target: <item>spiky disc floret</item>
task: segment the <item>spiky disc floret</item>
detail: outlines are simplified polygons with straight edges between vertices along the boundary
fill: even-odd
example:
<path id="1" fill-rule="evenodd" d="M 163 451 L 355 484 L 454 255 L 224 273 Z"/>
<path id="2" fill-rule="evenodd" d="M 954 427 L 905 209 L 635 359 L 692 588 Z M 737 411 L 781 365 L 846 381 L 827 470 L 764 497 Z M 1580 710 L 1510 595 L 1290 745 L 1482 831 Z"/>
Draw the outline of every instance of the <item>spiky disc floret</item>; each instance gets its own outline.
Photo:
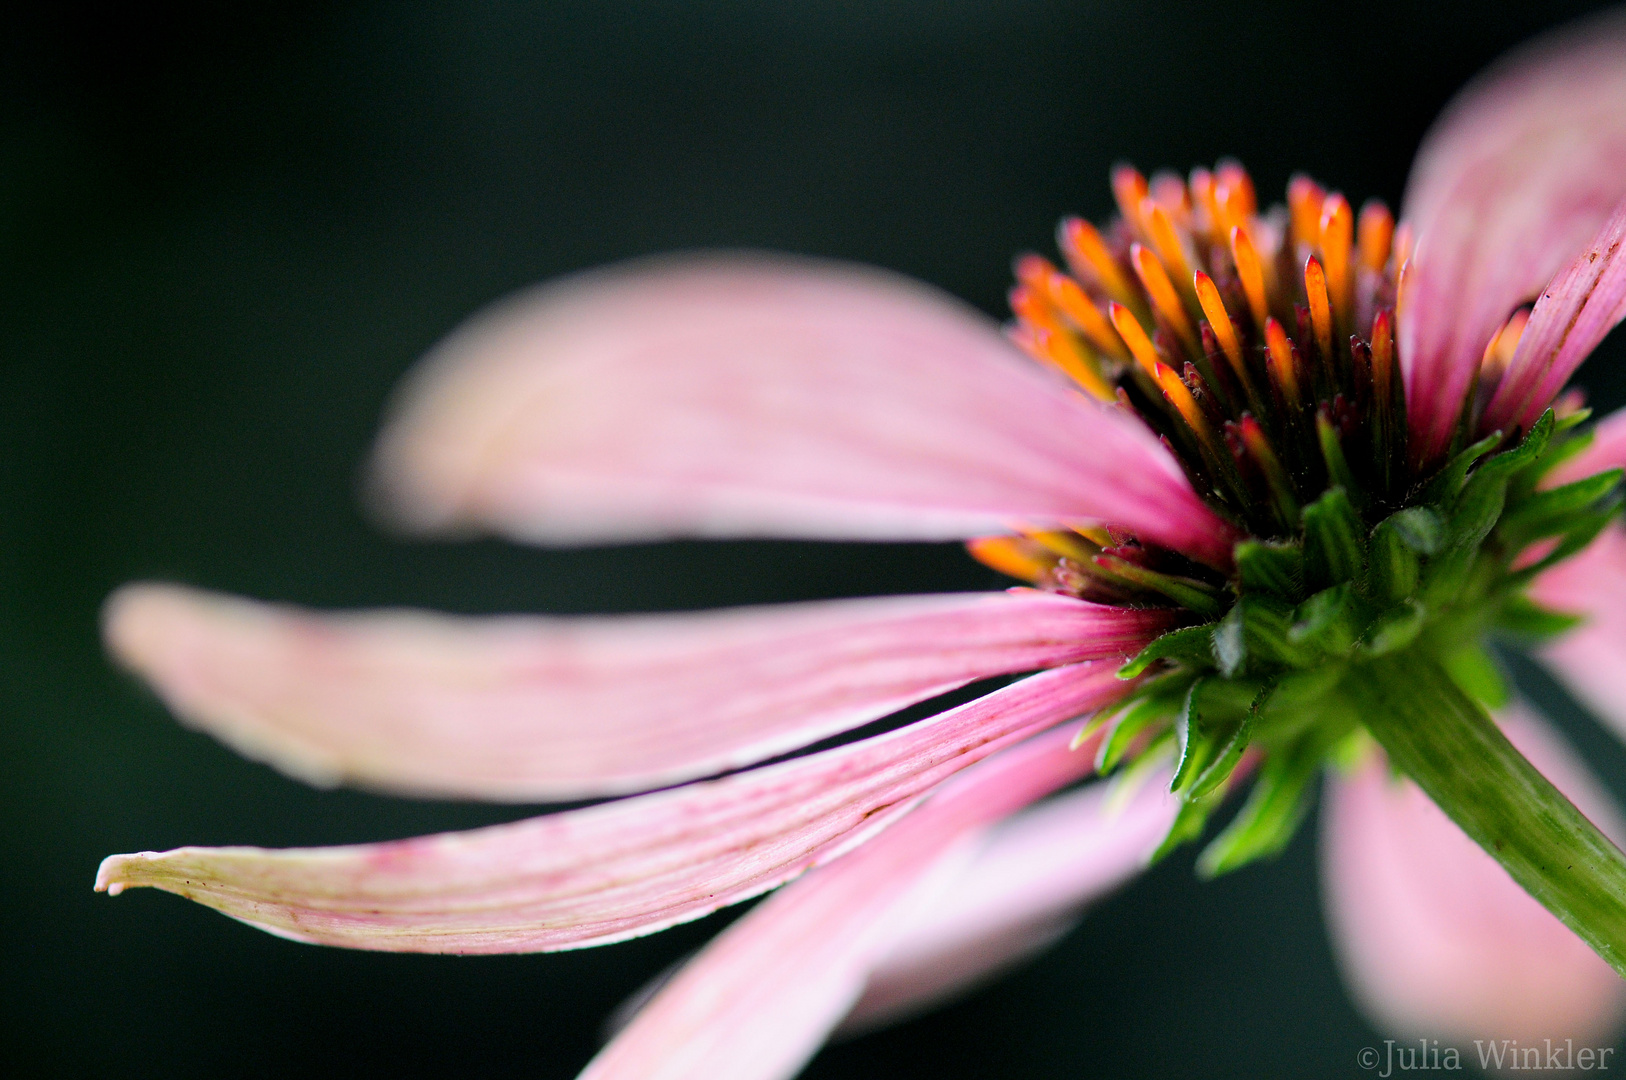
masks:
<path id="1" fill-rule="evenodd" d="M 1620 470 L 1542 492 L 1541 476 L 1586 445 L 1578 400 L 1550 411 L 1528 432 L 1496 432 L 1464 448 L 1478 402 L 1467 403 L 1456 456 L 1426 475 L 1407 454 L 1404 392 L 1395 350 L 1394 305 L 1409 245 L 1383 204 L 1369 201 L 1356 219 L 1347 200 L 1300 175 L 1289 184 L 1287 205 L 1258 213 L 1252 183 L 1238 164 L 1224 163 L 1181 179 L 1118 168 L 1112 178 L 1121 216 L 1103 231 L 1075 218 L 1063 221 L 1058 238 L 1069 273 L 1036 254 L 1017 259 L 1011 336 L 1035 358 L 1063 372 L 1088 393 L 1145 421 L 1180 460 L 1198 493 L 1245 532 L 1229 577 L 1104 523 L 976 540 L 969 547 L 982 562 L 1039 586 L 1100 602 L 1183 606 L 1193 623 L 1157 640 L 1122 670 L 1140 684 L 1117 708 L 1092 720 L 1088 731 L 1111 728 L 1099 751 L 1100 769 L 1170 760 L 1185 809 L 1162 850 L 1197 836 L 1245 762 L 1257 761 L 1257 780 L 1242 811 L 1202 854 L 1201 870 L 1216 874 L 1280 850 L 1298 826 L 1315 773 L 1324 759 L 1358 748 L 1364 736 L 1353 687 L 1403 650 L 1432 657 L 1469 696 L 1494 706 L 1504 691 L 1481 641 L 1491 630 L 1536 637 L 1567 627 L 1568 617 L 1536 608 L 1522 593 L 1536 573 L 1586 546 L 1618 510 Z M 1527 312 L 1517 312 L 1487 348 L 1482 368 L 1490 384 L 1515 348 Z"/>

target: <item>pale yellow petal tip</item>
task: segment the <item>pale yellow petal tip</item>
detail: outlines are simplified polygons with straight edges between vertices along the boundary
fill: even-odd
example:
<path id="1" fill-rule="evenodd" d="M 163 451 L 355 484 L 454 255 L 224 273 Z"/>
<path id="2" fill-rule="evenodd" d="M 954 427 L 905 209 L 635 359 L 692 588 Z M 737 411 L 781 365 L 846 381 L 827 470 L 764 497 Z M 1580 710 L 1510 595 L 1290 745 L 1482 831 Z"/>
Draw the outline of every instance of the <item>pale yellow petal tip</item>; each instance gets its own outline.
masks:
<path id="1" fill-rule="evenodd" d="M 125 871 L 132 862 L 145 859 L 156 853 L 144 852 L 135 854 L 122 854 L 106 857 L 99 866 L 94 887 L 95 892 L 106 892 L 110 897 L 120 895 L 126 888 L 139 887 L 139 882 L 131 881 Z"/>

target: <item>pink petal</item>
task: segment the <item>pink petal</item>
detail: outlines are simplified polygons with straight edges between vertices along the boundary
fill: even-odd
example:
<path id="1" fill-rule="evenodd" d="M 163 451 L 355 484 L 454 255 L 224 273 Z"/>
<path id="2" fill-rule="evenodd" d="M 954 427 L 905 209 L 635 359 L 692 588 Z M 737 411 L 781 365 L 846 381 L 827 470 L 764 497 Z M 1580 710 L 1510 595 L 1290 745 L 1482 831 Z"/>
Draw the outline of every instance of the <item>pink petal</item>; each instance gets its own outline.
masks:
<path id="1" fill-rule="evenodd" d="M 867 840 L 938 783 L 1008 744 L 1115 699 L 1130 685 L 1116 678 L 1114 664 L 1064 667 L 1026 679 L 939 716 L 884 735 L 726 778 L 491 828 L 389 843 L 320 849 L 192 848 L 109 857 L 98 872 L 98 890 L 150 885 L 189 897 L 275 934 L 309 942 L 388 951 L 489 953 L 543 951 L 606 943 L 658 930 L 763 892 Z"/>
<path id="2" fill-rule="evenodd" d="M 1379 755 L 1353 778 L 1330 784 L 1323 816 L 1325 898 L 1342 965 L 1358 1000 L 1381 1026 L 1398 1033 L 1466 1043 L 1474 1039 L 1589 1039 L 1611 1034 L 1626 1008 L 1626 984 L 1589 948 L 1512 881 L 1501 867 L 1464 835 L 1409 781 L 1392 781 Z M 1571 751 L 1532 713 L 1515 709 L 1501 718 L 1508 737 L 1604 830 L 1617 838 L 1623 835 L 1613 806 Z"/>
<path id="3" fill-rule="evenodd" d="M 1556 610 L 1583 615 L 1587 621 L 1542 649 L 1541 656 L 1562 678 L 1565 683 L 1621 736 L 1626 738 L 1626 682 L 1620 675 L 1626 668 L 1626 531 L 1618 522 L 1610 525 L 1586 550 L 1544 572 L 1532 585 L 1529 595 L 1538 602 Z"/>
<path id="4" fill-rule="evenodd" d="M 1539 296 L 1553 278 L 1585 248 L 1626 193 L 1626 19 L 1616 12 L 1558 32 L 1512 53 L 1471 84 L 1445 112 L 1423 144 L 1409 181 L 1403 210 L 1419 238 L 1405 284 L 1400 317 L 1400 353 L 1407 372 L 1408 408 L 1418 449 L 1431 458 L 1444 448 L 1471 378 L 1493 333 L 1516 307 Z"/>
<path id="5" fill-rule="evenodd" d="M 1551 282 L 1535 304 L 1508 370 L 1488 407 L 1484 420 L 1485 427 L 1528 430 L 1588 355 L 1626 315 L 1626 199 L 1622 200 L 1586 249 Z"/>
<path id="6" fill-rule="evenodd" d="M 413 380 L 382 439 L 377 460 L 381 483 L 402 520 L 415 527 L 479 526 L 522 540 L 552 544 L 697 536 L 782 536 L 841 539 L 951 539 L 1001 532 L 1015 522 L 1042 524 L 1078 519 L 1106 520 L 1219 565 L 1228 565 L 1231 536 L 1189 487 L 1178 466 L 1142 424 L 1084 398 L 1010 348 L 986 319 L 930 288 L 879 271 L 838 263 L 763 256 L 712 256 L 641 263 L 566 280 L 511 299 L 451 336 Z"/>
<path id="7" fill-rule="evenodd" d="M 1077 922 L 1081 907 L 1137 874 L 1166 835 L 1180 804 L 1167 792 L 1167 774 L 1147 779 L 1126 805 L 1117 806 L 1108 783 L 1098 783 L 1026 811 L 999 825 L 929 910 L 917 912 L 874 965 L 863 996 L 843 1024 L 845 1030 L 869 1029 L 933 1006 L 1029 957 L 1054 942 Z"/>
<path id="8" fill-rule="evenodd" d="M 297 775 L 330 783 L 345 779 L 407 792 L 539 801 L 633 792 L 744 766 L 847 730 L 972 680 L 1091 659 L 1126 657 L 1173 623 L 1172 610 L 1111 608 L 1035 591 L 849 600 L 693 614 L 604 618 L 459 618 L 416 612 L 323 615 L 167 586 L 139 585 L 116 593 L 107 606 L 106 635 L 119 658 L 154 684 L 175 712 L 249 754 Z"/>
<path id="9" fill-rule="evenodd" d="M 772 1080 L 794 1076 L 862 992 L 868 972 L 907 927 L 946 900 L 972 860 L 968 844 L 987 824 L 1091 771 L 1090 755 L 1068 750 L 1070 730 L 1057 730 L 1001 754 L 949 784 L 876 841 L 786 887 L 734 924 L 666 984 L 584 1071 L 581 1080 Z"/>

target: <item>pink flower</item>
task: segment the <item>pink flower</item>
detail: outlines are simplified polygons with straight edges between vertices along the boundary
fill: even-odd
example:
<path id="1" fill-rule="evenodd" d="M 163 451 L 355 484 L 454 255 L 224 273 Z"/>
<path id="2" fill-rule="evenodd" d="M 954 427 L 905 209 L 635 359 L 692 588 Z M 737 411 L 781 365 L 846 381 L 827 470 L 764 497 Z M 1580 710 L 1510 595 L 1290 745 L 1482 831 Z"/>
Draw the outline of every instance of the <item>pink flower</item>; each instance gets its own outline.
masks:
<path id="1" fill-rule="evenodd" d="M 382 496 L 405 524 L 554 544 L 686 536 L 966 540 L 989 563 L 1041 586 L 994 594 L 893 597 L 677 616 L 459 619 L 409 611 L 325 616 L 171 587 L 136 585 L 107 605 L 106 633 L 113 651 L 186 719 L 246 753 L 315 783 L 354 782 L 395 792 L 521 801 L 630 797 L 466 834 L 333 849 L 189 848 L 110 857 L 96 887 L 161 887 L 289 939 L 408 952 L 518 952 L 607 944 L 691 919 L 778 888 L 655 994 L 584 1076 L 754 1078 L 792 1075 L 842 1021 L 872 1023 L 920 1007 L 1053 940 L 1089 899 L 1133 874 L 1200 801 L 1163 783 L 1097 785 L 1026 808 L 1093 772 L 1102 745 L 1138 751 L 1147 771 L 1174 741 L 1109 709 L 1167 668 L 1119 678 L 1118 666 L 1166 633 L 1218 615 L 1244 590 L 1232 575 L 1245 536 L 1288 536 L 1322 487 L 1343 491 L 1340 439 L 1378 505 L 1408 505 L 1462 441 L 1495 431 L 1528 432 L 1626 308 L 1626 20 L 1613 16 L 1510 57 L 1469 88 L 1428 137 L 1409 185 L 1403 230 L 1391 245 L 1389 217 L 1295 180 L 1289 211 L 1258 215 L 1249 180 L 1233 165 L 1188 184 L 1115 178 L 1125 220 L 1106 237 L 1071 223 L 1063 239 L 1075 274 L 1027 259 L 1019 269 L 1017 340 L 1047 364 L 1033 364 L 982 318 L 923 286 L 846 265 L 745 255 L 658 261 L 585 275 L 500 305 L 448 339 L 405 389 L 375 462 Z M 1408 783 L 1387 783 L 1379 754 L 1332 783 L 1325 823 L 1328 908 L 1356 994 L 1382 1023 L 1444 1039 L 1597 1034 L 1621 1015 L 1623 984 L 1601 961 Z M 1538 600 L 1596 617 L 1545 653 L 1555 669 L 1626 731 L 1626 685 L 1613 675 L 1626 635 L 1626 539 L 1617 525 L 1571 561 L 1544 571 L 1532 587 Z M 1619 835 L 1610 806 L 1554 734 L 1512 706 L 1503 716 L 1512 740 L 1604 829 Z M 771 764 L 759 764 L 989 676 L 1040 673 L 893 732 Z M 1548 483 L 1626 463 L 1626 417 L 1601 424 L 1594 446 Z M 1213 745 L 1236 752 L 1190 766 L 1196 735 L 1181 728 L 1182 765 L 1214 774 L 1222 795 L 1246 730 Z M 1289 835 L 1320 747 L 1255 855 Z M 1079 716 L 1117 718 L 1072 750 Z M 1323 447 L 1315 483 L 1302 470 L 1295 446 Z"/>

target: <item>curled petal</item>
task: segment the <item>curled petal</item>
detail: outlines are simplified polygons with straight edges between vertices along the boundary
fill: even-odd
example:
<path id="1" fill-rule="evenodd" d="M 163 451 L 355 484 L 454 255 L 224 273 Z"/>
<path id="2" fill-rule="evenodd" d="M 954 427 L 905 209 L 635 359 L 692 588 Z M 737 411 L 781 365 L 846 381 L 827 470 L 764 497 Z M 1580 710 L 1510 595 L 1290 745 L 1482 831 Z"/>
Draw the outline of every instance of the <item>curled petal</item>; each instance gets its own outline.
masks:
<path id="1" fill-rule="evenodd" d="M 99 869 L 97 889 L 155 886 L 190 898 L 273 933 L 308 942 L 387 951 L 489 953 L 546 951 L 606 943 L 662 929 L 761 893 L 864 842 L 941 781 L 1014 741 L 1114 700 L 1128 688 L 1111 665 L 1084 664 L 1035 675 L 946 713 L 885 735 L 728 777 L 502 826 L 388 843 L 319 849 L 194 848 L 108 857 Z"/>
<path id="2" fill-rule="evenodd" d="M 1090 771 L 1089 755 L 1068 750 L 1068 730 L 1048 733 L 1003 753 L 950 782 L 885 834 L 858 851 L 787 886 L 730 927 L 660 989 L 582 1074 L 581 1080 L 774 1080 L 794 1076 L 861 994 L 870 971 L 914 921 L 939 908 L 975 860 L 971 846 L 984 826 Z"/>
<path id="3" fill-rule="evenodd" d="M 1484 427 L 1529 430 L 1585 358 L 1626 315 L 1626 199 L 1622 200 L 1584 251 L 1549 284 L 1535 304 L 1508 369 L 1485 413 Z"/>
<path id="4" fill-rule="evenodd" d="M 1117 806 L 1108 783 L 1098 783 L 1028 810 L 996 826 L 938 900 L 911 919 L 876 962 L 862 996 L 842 1026 L 849 1030 L 868 1029 L 932 1006 L 1000 972 L 1051 944 L 1075 924 L 1081 907 L 1138 873 L 1167 833 L 1179 808 L 1164 775 L 1148 778 L 1126 805 Z"/>
<path id="5" fill-rule="evenodd" d="M 1403 209 L 1418 237 L 1400 302 L 1400 352 L 1406 371 L 1409 414 L 1417 447 L 1426 458 L 1436 456 L 1449 440 L 1464 395 L 1491 336 L 1516 307 L 1541 295 L 1547 284 L 1587 246 L 1626 193 L 1626 18 L 1617 11 L 1559 31 L 1514 52 L 1468 86 L 1445 112 L 1423 144 L 1409 180 Z"/>
<path id="6" fill-rule="evenodd" d="M 138 585 L 117 592 L 107 606 L 106 633 L 115 654 L 154 685 L 177 714 L 249 754 L 302 777 L 330 783 L 345 779 L 398 791 L 509 800 L 547 801 L 635 792 L 747 765 L 857 726 L 975 679 L 1100 658 L 1123 658 L 1170 625 L 1172 611 L 1105 607 L 1033 590 L 837 601 L 690 614 L 601 618 L 461 618 L 406 611 L 325 615 L 167 586 Z"/>
<path id="7" fill-rule="evenodd" d="M 380 489 L 401 521 L 417 528 L 480 527 L 526 541 L 553 544 L 695 536 L 777 536 L 844 539 L 954 539 L 1000 532 L 1013 525 L 1102 519 L 1221 566 L 1229 564 L 1231 535 L 1190 489 L 1178 466 L 1142 425 L 1080 396 L 1016 353 L 984 318 L 925 286 L 874 270 L 836 263 L 759 255 L 652 261 L 578 277 L 510 299 L 451 336 L 410 383 L 380 443 L 376 460 Z"/>
<path id="8" fill-rule="evenodd" d="M 1601 958 L 1511 880 L 1496 862 L 1469 839 L 1409 781 L 1392 779 L 1376 754 L 1356 776 L 1331 784 L 1323 819 L 1325 898 L 1341 962 L 1357 999 L 1381 1025 L 1395 1032 L 1464 1043 L 1474 1039 L 1579 1040 L 1610 1034 L 1626 1009 L 1626 985 Z M 1510 739 L 1591 818 L 1614 837 L 1623 835 L 1614 808 L 1571 751 L 1535 715 L 1516 709 L 1500 718 Z"/>

